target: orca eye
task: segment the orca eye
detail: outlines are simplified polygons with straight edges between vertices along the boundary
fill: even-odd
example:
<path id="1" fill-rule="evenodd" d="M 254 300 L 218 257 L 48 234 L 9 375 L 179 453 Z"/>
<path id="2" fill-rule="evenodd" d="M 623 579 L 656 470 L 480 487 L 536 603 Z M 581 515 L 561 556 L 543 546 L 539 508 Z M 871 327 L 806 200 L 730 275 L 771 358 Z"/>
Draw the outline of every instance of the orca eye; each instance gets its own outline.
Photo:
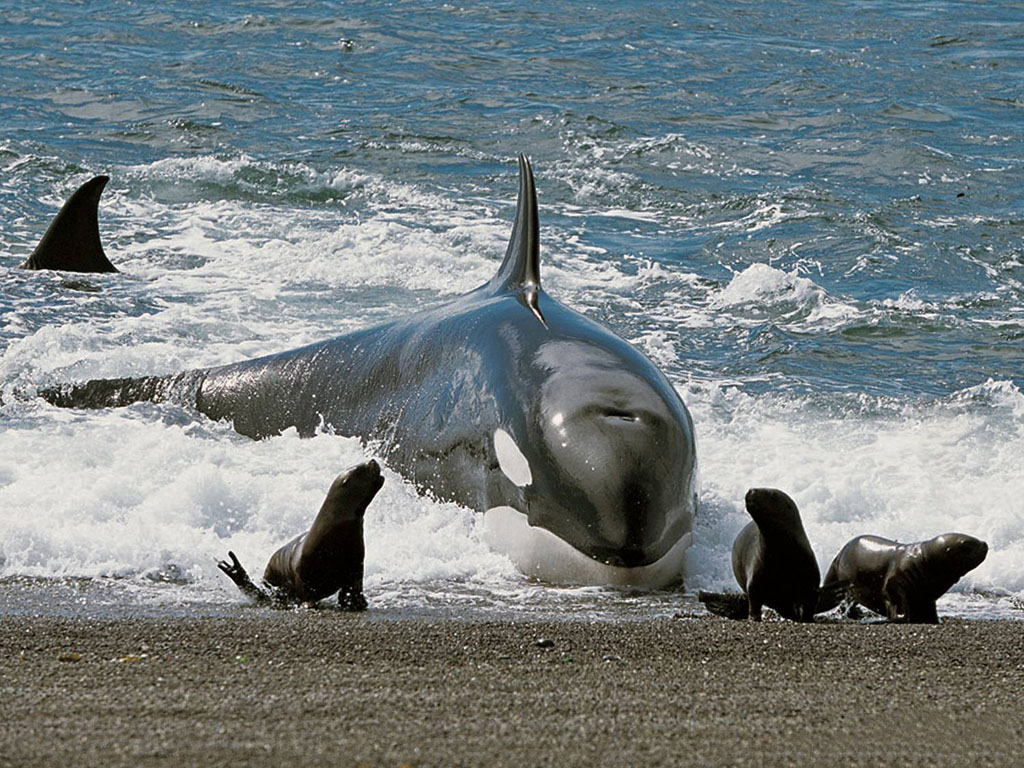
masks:
<path id="1" fill-rule="evenodd" d="M 606 418 L 612 419 L 616 419 L 629 422 L 635 422 L 639 420 L 639 417 L 635 414 L 624 410 L 612 408 L 609 408 L 604 410 L 602 415 Z"/>

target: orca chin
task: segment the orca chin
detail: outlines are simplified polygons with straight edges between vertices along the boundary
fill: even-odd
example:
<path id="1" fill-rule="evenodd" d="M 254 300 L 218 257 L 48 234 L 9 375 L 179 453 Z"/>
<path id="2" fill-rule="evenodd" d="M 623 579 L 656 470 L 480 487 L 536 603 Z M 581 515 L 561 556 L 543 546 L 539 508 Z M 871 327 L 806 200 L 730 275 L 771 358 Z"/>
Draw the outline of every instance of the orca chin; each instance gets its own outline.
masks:
<path id="1" fill-rule="evenodd" d="M 494 550 L 509 557 L 517 568 L 526 575 L 547 583 L 580 586 L 607 586 L 646 589 L 663 589 L 681 584 L 686 551 L 692 540 L 692 533 L 686 532 L 660 559 L 646 565 L 631 567 L 603 563 L 588 556 L 546 529 L 530 525 L 526 515 L 511 507 L 501 506 L 488 509 L 483 516 L 483 540 Z"/>

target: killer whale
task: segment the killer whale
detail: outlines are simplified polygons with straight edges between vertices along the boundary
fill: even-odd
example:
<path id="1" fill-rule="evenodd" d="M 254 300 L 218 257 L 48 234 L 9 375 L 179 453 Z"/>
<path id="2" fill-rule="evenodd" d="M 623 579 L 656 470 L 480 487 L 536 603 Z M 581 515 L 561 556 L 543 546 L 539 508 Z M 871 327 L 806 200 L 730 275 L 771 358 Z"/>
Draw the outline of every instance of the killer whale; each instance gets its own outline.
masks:
<path id="1" fill-rule="evenodd" d="M 81 185 L 64 204 L 49 226 L 36 248 L 19 268 L 33 270 L 57 270 L 88 273 L 114 273 L 119 272 L 104 253 L 98 227 L 98 206 L 101 194 L 110 177 L 101 175 L 93 178 Z"/>
<path id="2" fill-rule="evenodd" d="M 95 408 L 123 406 L 133 402 L 170 400 L 192 406 L 212 419 L 230 419 L 236 432 L 262 439 L 293 427 L 306 437 L 326 429 L 372 441 L 389 466 L 425 492 L 485 513 L 485 535 L 494 547 L 507 551 L 523 571 L 550 580 L 662 587 L 681 580 L 682 561 L 696 510 L 696 454 L 692 419 L 680 396 L 652 361 L 612 331 L 553 299 L 540 287 L 539 228 L 535 183 L 528 159 L 520 155 L 518 209 L 506 254 L 493 280 L 447 303 L 397 320 L 296 349 L 223 366 L 165 376 L 98 380 L 40 390 L 40 395 L 57 406 Z M 563 554 L 570 567 L 563 573 L 556 564 Z"/>

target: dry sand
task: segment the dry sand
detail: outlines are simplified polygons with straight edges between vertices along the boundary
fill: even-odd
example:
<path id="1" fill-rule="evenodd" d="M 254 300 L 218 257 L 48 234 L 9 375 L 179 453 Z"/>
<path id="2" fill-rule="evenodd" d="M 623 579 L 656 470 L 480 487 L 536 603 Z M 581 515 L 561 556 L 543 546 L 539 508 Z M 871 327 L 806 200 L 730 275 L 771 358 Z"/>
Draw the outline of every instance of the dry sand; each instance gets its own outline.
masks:
<path id="1" fill-rule="evenodd" d="M 622 623 L 384 620 L 329 611 L 272 612 L 255 610 L 231 617 L 157 617 L 110 619 L 15 616 L 0 617 L 1 766 L 358 766 L 423 766 L 936 765 L 1024 765 L 1024 623 L 948 620 L 938 627 L 841 622 L 804 626 L 786 622 L 747 623 L 703 617 Z"/>

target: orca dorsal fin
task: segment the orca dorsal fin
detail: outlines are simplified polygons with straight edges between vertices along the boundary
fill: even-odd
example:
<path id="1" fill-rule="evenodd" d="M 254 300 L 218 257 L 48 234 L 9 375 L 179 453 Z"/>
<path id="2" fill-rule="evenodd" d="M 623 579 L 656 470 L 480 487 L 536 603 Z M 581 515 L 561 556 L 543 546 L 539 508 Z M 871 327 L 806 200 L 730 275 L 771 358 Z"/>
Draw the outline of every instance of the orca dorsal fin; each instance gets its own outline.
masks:
<path id="1" fill-rule="evenodd" d="M 489 287 L 492 293 L 519 292 L 523 302 L 546 327 L 545 321 L 538 306 L 538 295 L 541 289 L 539 269 L 539 223 L 536 192 L 531 164 L 524 154 L 519 155 L 519 189 L 516 216 L 511 236 L 504 259 L 495 276 L 490 282 Z"/>
<path id="2" fill-rule="evenodd" d="M 52 222 L 31 256 L 21 266 L 26 269 L 49 269 L 79 272 L 119 272 L 105 256 L 100 238 L 97 217 L 99 200 L 109 176 L 97 176 L 83 184 L 65 203 Z"/>

